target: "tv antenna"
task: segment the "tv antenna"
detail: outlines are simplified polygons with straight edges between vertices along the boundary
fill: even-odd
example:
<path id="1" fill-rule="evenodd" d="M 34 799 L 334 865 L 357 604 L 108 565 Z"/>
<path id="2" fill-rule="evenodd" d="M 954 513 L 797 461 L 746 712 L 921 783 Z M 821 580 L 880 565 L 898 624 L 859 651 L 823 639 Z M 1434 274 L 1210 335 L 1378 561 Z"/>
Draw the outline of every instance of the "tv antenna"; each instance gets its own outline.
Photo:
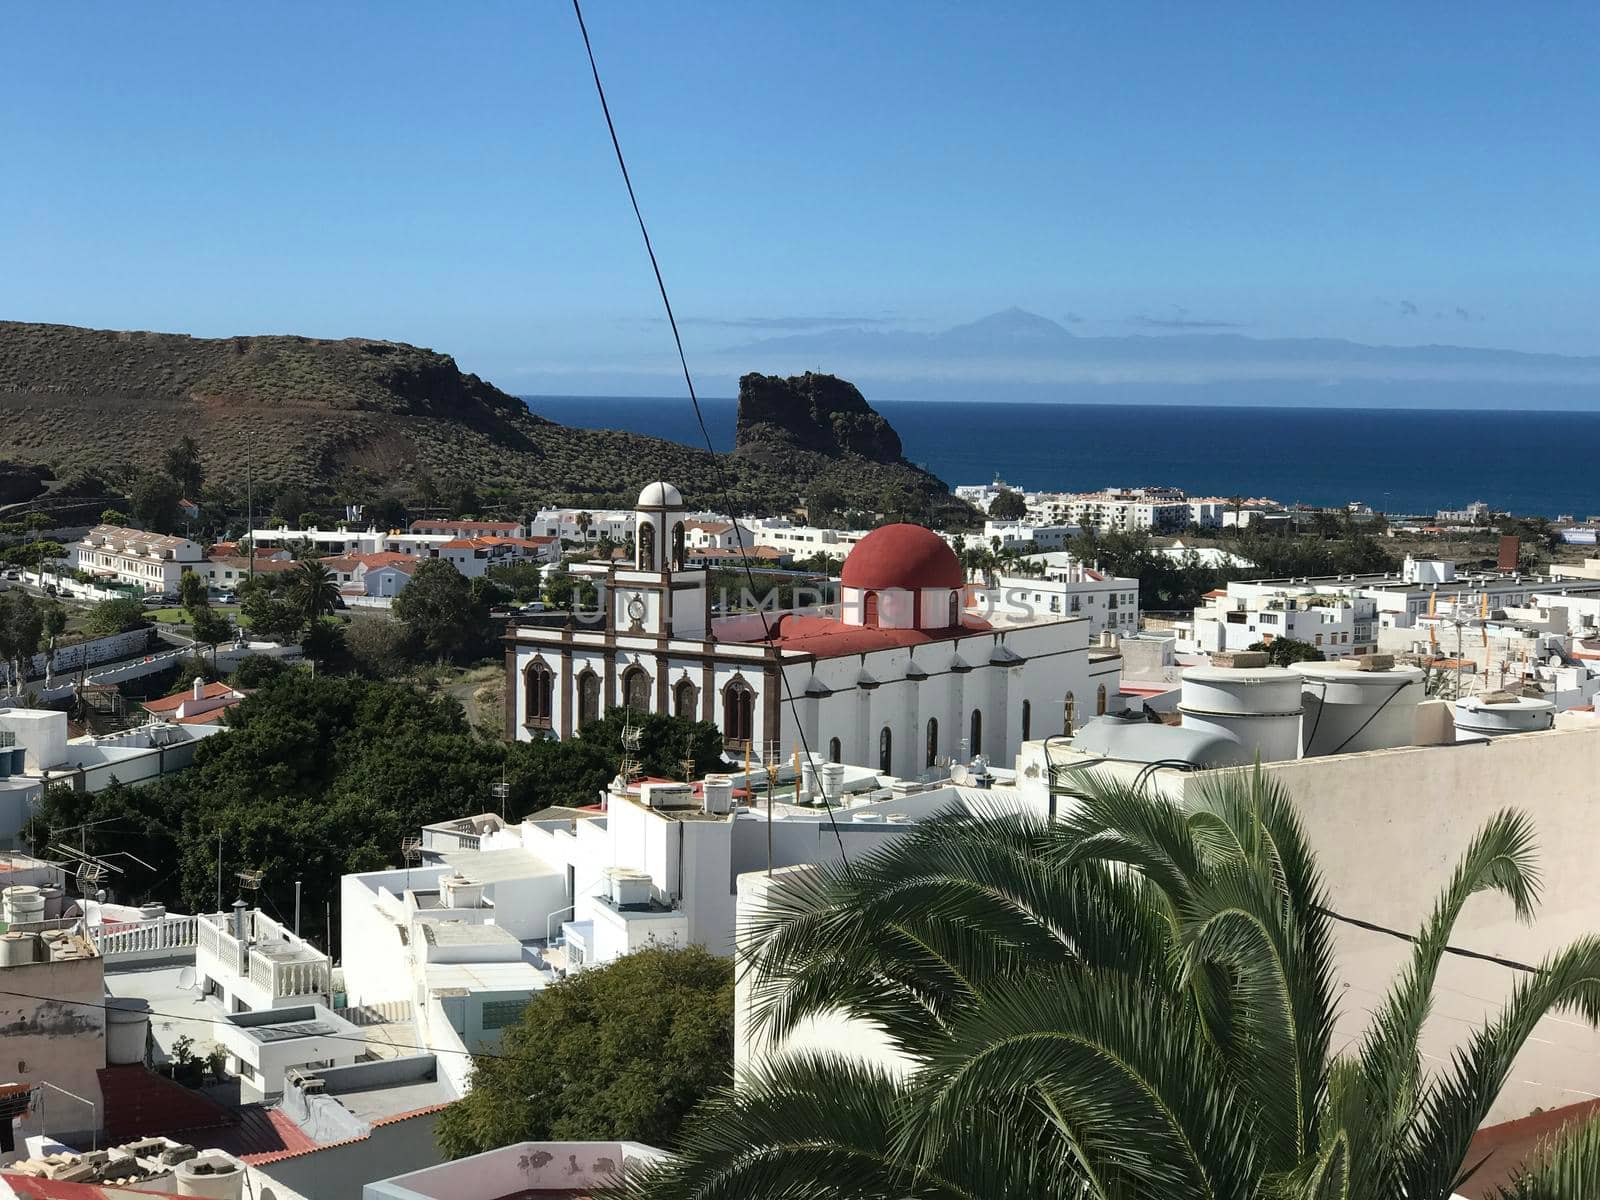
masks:
<path id="1" fill-rule="evenodd" d="M 241 890 L 252 893 L 252 907 L 259 907 L 257 902 L 264 877 L 264 870 L 240 870 L 235 873 Z"/>
<path id="2" fill-rule="evenodd" d="M 637 758 L 642 744 L 642 730 L 632 723 L 632 709 L 625 709 L 625 725 L 620 737 L 623 752 L 620 773 L 625 782 L 631 782 L 643 774 L 642 768 Z"/>
<path id="3" fill-rule="evenodd" d="M 400 849 L 406 872 L 406 890 L 410 891 L 410 872 L 413 864 L 420 864 L 422 847 L 422 839 L 418 836 L 406 836 L 401 839 Z"/>
<path id="4" fill-rule="evenodd" d="M 680 762 L 686 782 L 693 782 L 696 768 L 696 761 L 693 751 L 693 742 L 692 735 L 686 735 L 685 742 L 684 758 Z"/>

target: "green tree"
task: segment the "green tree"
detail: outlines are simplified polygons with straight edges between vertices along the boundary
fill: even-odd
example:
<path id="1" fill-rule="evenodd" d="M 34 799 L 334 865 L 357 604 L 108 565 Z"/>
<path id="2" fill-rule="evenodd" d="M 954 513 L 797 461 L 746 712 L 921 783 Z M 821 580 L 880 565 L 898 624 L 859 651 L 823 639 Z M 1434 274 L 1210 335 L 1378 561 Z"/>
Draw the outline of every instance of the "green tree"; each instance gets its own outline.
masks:
<path id="1" fill-rule="evenodd" d="M 295 637 L 304 624 L 299 606 L 290 589 L 290 572 L 274 572 L 269 574 L 259 574 L 246 580 L 238 589 L 241 616 L 253 634 L 261 637 L 288 641 Z"/>
<path id="2" fill-rule="evenodd" d="M 593 524 L 592 514 L 587 511 L 580 511 L 573 520 L 578 531 L 580 540 L 587 542 L 589 531 Z"/>
<path id="3" fill-rule="evenodd" d="M 1528 920 L 1538 891 L 1530 822 L 1510 810 L 1490 819 L 1461 858 L 1362 1040 L 1346 1049 L 1333 1035 L 1340 1000 L 1327 895 L 1291 797 L 1256 770 L 1212 779 L 1186 808 L 1122 782 L 1080 778 L 1070 815 L 1053 823 L 1033 814 L 956 816 L 922 824 L 874 854 L 775 883 L 767 908 L 747 928 L 745 973 L 764 1032 L 782 1037 L 810 1017 L 843 1011 L 878 1028 L 909 1065 L 904 1077 L 824 1053 L 800 1053 L 759 1067 L 735 1090 L 702 1105 L 685 1127 L 678 1158 L 630 1184 L 630 1194 L 664 1200 L 693 1196 L 785 1197 L 1211 1197 L 1446 1200 L 1471 1168 L 1467 1148 L 1539 1018 L 1556 1011 L 1600 1023 L 1600 940 L 1589 936 L 1546 959 L 1450 1060 L 1424 1072 L 1419 1040 L 1454 923 L 1468 900 L 1489 892 Z M 1567 1156 L 1577 1176 L 1524 1194 L 1573 1198 L 1600 1195 L 1600 1156 Z"/>
<path id="4" fill-rule="evenodd" d="M 165 473 L 184 497 L 198 501 L 204 482 L 204 470 L 202 465 L 199 444 L 192 436 L 184 435 L 178 442 L 169 448 L 163 461 Z"/>
<path id="5" fill-rule="evenodd" d="M 101 601 L 90 610 L 85 623 L 87 631 L 95 636 L 105 636 L 147 627 L 150 621 L 145 617 L 143 607 L 138 600 L 120 598 Z"/>
<path id="6" fill-rule="evenodd" d="M 303 624 L 309 625 L 320 617 L 335 611 L 339 597 L 339 584 L 332 570 L 318 558 L 301 558 L 291 572 L 292 582 L 289 588 L 293 601 L 297 606 Z"/>
<path id="7" fill-rule="evenodd" d="M 130 497 L 134 518 L 146 529 L 154 532 L 169 533 L 176 527 L 178 519 L 178 503 L 181 497 L 178 486 L 169 478 L 163 474 L 149 473 L 140 478 Z"/>
<path id="8" fill-rule="evenodd" d="M 36 532 L 52 528 L 55 524 L 55 520 L 47 514 L 36 511 L 26 513 L 21 520 L 25 529 Z"/>
<path id="9" fill-rule="evenodd" d="M 733 978 L 731 960 L 715 957 L 702 948 L 675 949 L 652 947 L 570 976 L 542 992 L 524 1008 L 520 1022 L 506 1031 L 496 1057 L 477 1060 L 470 1093 L 441 1113 L 437 1140 L 448 1157 L 456 1158 L 524 1140 L 636 1140 L 663 1146 L 675 1141 L 681 1121 L 704 1097 L 732 1080 Z"/>
<path id="10" fill-rule="evenodd" d="M 100 515 L 99 520 L 101 524 L 123 527 L 127 526 L 130 517 L 124 512 L 114 508 L 106 508 Z"/>
<path id="11" fill-rule="evenodd" d="M 321 669 L 345 669 L 349 655 L 345 640 L 344 627 L 339 621 L 319 618 L 309 623 L 301 643 L 303 654 Z"/>
<path id="12" fill-rule="evenodd" d="M 417 565 L 409 582 L 394 599 L 392 609 L 394 617 L 406 625 L 415 641 L 429 657 L 448 660 L 471 644 L 487 624 L 487 614 L 475 599 L 471 584 L 453 564 L 443 559 L 429 559 Z"/>
<path id="13" fill-rule="evenodd" d="M 594 610 L 598 604 L 598 592 L 592 580 L 564 571 L 560 571 L 549 576 L 545 589 L 545 600 L 550 607 L 563 610 Z"/>
<path id="14" fill-rule="evenodd" d="M 27 679 L 32 658 L 39 650 L 44 633 L 44 614 L 42 606 L 30 593 L 18 590 L 0 592 L 0 658 L 6 666 L 5 678 L 17 690 Z"/>
<path id="15" fill-rule="evenodd" d="M 212 652 L 212 663 L 215 664 L 217 647 L 234 636 L 234 629 L 232 623 L 225 615 L 205 604 L 190 610 L 192 636 L 197 644 L 209 646 Z"/>
<path id="16" fill-rule="evenodd" d="M 253 689 L 261 687 L 275 679 L 289 668 L 280 660 L 263 654 L 251 654 L 243 659 L 234 670 L 230 680 L 234 686 L 244 689 Z"/>
<path id="17" fill-rule="evenodd" d="M 209 605 L 208 589 L 204 579 L 196 571 L 185 569 L 180 573 L 178 592 L 179 603 L 193 617 L 198 610 Z"/>
<path id="18" fill-rule="evenodd" d="M 630 724 L 640 733 L 640 745 L 636 757 L 645 775 L 682 779 L 685 756 L 693 759 L 695 778 L 723 767 L 724 739 L 715 723 L 692 720 L 662 713 L 630 713 L 621 708 L 612 708 L 597 720 L 585 723 L 578 736 L 579 741 L 604 750 L 608 758 L 620 760 L 622 748 L 621 738 L 624 727 Z"/>
<path id="19" fill-rule="evenodd" d="M 990 504 L 988 511 L 989 518 L 999 521 L 1010 521 L 1021 520 L 1026 514 L 1026 503 L 1021 493 L 1008 489 L 1002 489 Z"/>
<path id="20" fill-rule="evenodd" d="M 1312 644 L 1298 639 L 1283 637 L 1276 637 L 1271 642 L 1259 641 L 1250 645 L 1248 650 L 1265 653 L 1271 666 L 1286 667 L 1294 663 L 1324 660 L 1325 656 L 1323 652 Z"/>
<path id="21" fill-rule="evenodd" d="M 57 640 L 65 631 L 68 621 L 67 612 L 62 605 L 54 601 L 48 601 L 42 607 L 42 625 L 46 646 L 46 667 L 45 688 L 49 689 L 53 684 L 53 675 Z"/>
<path id="22" fill-rule="evenodd" d="M 366 507 L 364 514 L 366 521 L 379 530 L 400 529 L 406 528 L 408 524 L 408 514 L 403 501 L 397 496 L 391 493 L 386 493 Z"/>

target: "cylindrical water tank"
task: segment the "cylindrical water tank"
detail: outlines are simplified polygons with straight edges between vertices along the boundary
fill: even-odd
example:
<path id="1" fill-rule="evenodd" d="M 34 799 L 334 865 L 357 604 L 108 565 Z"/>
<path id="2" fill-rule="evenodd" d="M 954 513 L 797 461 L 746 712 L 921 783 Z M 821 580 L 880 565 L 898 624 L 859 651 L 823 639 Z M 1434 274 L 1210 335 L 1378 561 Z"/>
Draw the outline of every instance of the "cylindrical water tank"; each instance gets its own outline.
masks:
<path id="1" fill-rule="evenodd" d="M 65 893 L 62 887 L 54 885 L 45 885 L 40 888 L 40 892 L 44 905 L 44 919 L 53 920 L 62 917 L 65 901 Z"/>
<path id="2" fill-rule="evenodd" d="M 34 934 L 21 932 L 8 932 L 0 936 L 0 967 L 5 967 L 32 964 L 35 960 L 37 939 Z"/>
<path id="3" fill-rule="evenodd" d="M 1239 763 L 1284 761 L 1300 757 L 1301 683 L 1299 676 L 1284 668 L 1245 668 L 1193 667 L 1183 671 L 1180 710 L 1184 728 L 1219 734 L 1232 739 L 1240 748 Z"/>
<path id="4" fill-rule="evenodd" d="M 177 1196 L 207 1197 L 213 1200 L 242 1200 L 244 1183 L 244 1171 L 240 1163 L 229 1157 L 215 1152 L 206 1152 L 180 1163 L 174 1169 Z"/>
<path id="5" fill-rule="evenodd" d="M 1350 753 L 1415 744 L 1417 706 L 1424 697 L 1424 672 L 1418 667 L 1398 666 L 1382 670 L 1359 670 L 1354 663 L 1330 662 L 1295 663 L 1290 669 L 1302 679 L 1302 723 L 1303 755 L 1310 756 Z"/>
<path id="6" fill-rule="evenodd" d="M 1469 740 L 1550 729 L 1553 724 L 1555 709 L 1553 702 L 1525 697 L 1496 697 L 1472 696 L 1456 700 L 1453 711 L 1457 740 Z"/>
<path id="7" fill-rule="evenodd" d="M 884 814 L 877 812 L 858 812 L 851 815 L 851 819 L 853 823 L 875 824 L 884 823 Z"/>
<path id="8" fill-rule="evenodd" d="M 705 814 L 724 815 L 730 813 L 733 807 L 733 786 L 730 776 L 723 774 L 706 775 L 703 781 L 703 807 Z"/>
<path id="9" fill-rule="evenodd" d="M 137 997 L 108 997 L 106 1001 L 106 1052 L 108 1065 L 131 1065 L 144 1063 L 150 1015 L 149 1000 Z"/>
<path id="10" fill-rule="evenodd" d="M 3 890 L 3 910 L 6 921 L 10 924 L 25 922 L 35 922 L 43 920 L 44 900 L 40 888 L 30 885 L 15 885 Z"/>
<path id="11" fill-rule="evenodd" d="M 823 794 L 829 802 L 837 802 L 842 794 L 843 788 L 844 768 L 842 763 L 822 763 L 818 769 L 818 773 Z"/>
<path id="12" fill-rule="evenodd" d="M 810 757 L 805 757 L 801 763 L 801 778 L 799 786 L 799 798 L 803 801 L 809 801 L 816 795 L 818 788 L 818 778 L 816 765 Z"/>

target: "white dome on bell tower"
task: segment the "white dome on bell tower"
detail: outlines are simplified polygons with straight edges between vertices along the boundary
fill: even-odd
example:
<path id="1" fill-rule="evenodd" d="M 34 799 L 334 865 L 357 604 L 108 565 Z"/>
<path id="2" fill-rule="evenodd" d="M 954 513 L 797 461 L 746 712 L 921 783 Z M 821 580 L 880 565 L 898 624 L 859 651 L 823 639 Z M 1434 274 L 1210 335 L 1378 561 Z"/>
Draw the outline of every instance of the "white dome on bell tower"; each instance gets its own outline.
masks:
<path id="1" fill-rule="evenodd" d="M 642 509 L 682 508 L 684 498 L 678 488 L 672 484 L 664 481 L 655 481 L 646 485 L 639 495 L 636 507 Z"/>
<path id="2" fill-rule="evenodd" d="M 682 517 L 684 506 L 682 495 L 677 487 L 665 481 L 655 481 L 646 485 L 640 493 L 635 512 L 635 565 L 637 569 L 653 571 L 680 570 L 684 567 L 684 525 Z"/>

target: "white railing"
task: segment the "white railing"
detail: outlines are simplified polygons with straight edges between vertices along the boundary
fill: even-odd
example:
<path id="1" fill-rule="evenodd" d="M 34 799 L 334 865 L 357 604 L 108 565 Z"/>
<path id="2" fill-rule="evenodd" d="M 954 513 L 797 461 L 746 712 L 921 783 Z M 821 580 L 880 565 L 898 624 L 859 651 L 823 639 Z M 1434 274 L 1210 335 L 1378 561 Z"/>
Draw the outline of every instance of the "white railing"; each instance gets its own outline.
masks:
<path id="1" fill-rule="evenodd" d="M 384 1024 L 409 1024 L 413 1018 L 413 1006 L 410 1000 L 373 1001 L 371 1002 L 335 1009 L 336 1014 L 354 1025 L 365 1026 Z"/>
<path id="2" fill-rule="evenodd" d="M 90 930 L 102 959 L 113 960 L 120 956 L 196 947 L 202 922 L 195 916 L 169 916 L 162 919 L 134 924 L 104 925 Z"/>
<path id="3" fill-rule="evenodd" d="M 255 961 L 266 961 L 270 964 L 271 986 L 274 997 L 289 996 L 328 995 L 331 972 L 327 960 L 287 961 L 263 960 L 259 955 L 252 955 L 253 965 Z"/>
<path id="4" fill-rule="evenodd" d="M 251 952 L 249 963 L 249 978 L 253 984 L 274 996 L 279 995 L 274 986 L 272 961 L 257 952 Z"/>

